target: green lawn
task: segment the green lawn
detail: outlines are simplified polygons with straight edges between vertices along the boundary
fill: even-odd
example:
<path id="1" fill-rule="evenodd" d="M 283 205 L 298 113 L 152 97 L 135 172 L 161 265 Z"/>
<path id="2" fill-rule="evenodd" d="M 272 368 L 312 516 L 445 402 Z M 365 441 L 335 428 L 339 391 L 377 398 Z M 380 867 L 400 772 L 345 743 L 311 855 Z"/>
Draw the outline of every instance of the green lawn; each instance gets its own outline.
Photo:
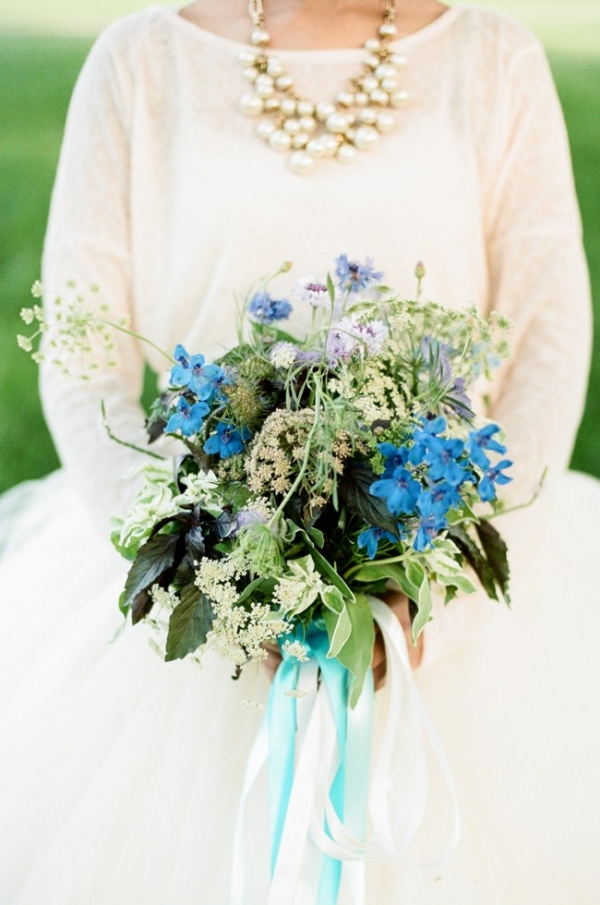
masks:
<path id="1" fill-rule="evenodd" d="M 16 349 L 14 338 L 22 326 L 18 316 L 20 308 L 29 302 L 29 287 L 39 274 L 39 260 L 49 198 L 58 152 L 65 113 L 72 86 L 90 43 L 90 38 L 15 35 L 14 27 L 27 25 L 26 16 L 45 8 L 36 0 L 19 0 L 20 21 L 11 11 L 15 4 L 0 0 L 0 25 L 13 29 L 13 35 L 0 33 L 0 106 L 2 125 L 0 132 L 0 491 L 21 480 L 45 474 L 56 465 L 56 457 L 37 402 L 37 372 L 25 354 Z M 587 248 L 596 300 L 600 306 L 600 184 L 597 162 L 600 134 L 600 60 L 589 55 L 564 51 L 550 56 L 570 130 L 577 183 L 585 227 Z M 596 354 L 586 413 L 572 463 L 578 468 L 600 476 L 600 337 L 597 330 L 595 346 Z M 119 14 L 148 4 L 116 1 L 102 5 L 105 12 Z M 92 22 L 99 3 L 86 0 L 77 4 L 83 22 L 87 9 Z M 547 17 L 560 6 L 559 0 L 543 0 Z M 600 10 L 600 3 L 579 4 L 570 0 L 569 8 L 589 6 L 591 14 Z M 53 22 L 60 22 L 61 3 L 52 2 Z M 62 3 L 65 20 L 71 20 L 72 3 Z M 588 46 L 579 28 L 579 48 Z M 537 0 L 528 0 L 534 8 Z M 510 6 L 507 2 L 493 6 Z"/>

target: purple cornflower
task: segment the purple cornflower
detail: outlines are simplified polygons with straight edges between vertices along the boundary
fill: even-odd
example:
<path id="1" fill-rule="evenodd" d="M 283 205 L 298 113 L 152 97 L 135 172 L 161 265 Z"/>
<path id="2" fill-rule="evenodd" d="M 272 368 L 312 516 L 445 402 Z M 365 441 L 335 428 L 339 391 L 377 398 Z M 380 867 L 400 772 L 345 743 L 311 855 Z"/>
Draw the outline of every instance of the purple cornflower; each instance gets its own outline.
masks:
<path id="1" fill-rule="evenodd" d="M 357 261 L 349 261 L 346 254 L 340 254 L 335 261 L 335 274 L 337 278 L 339 287 L 343 291 L 358 292 L 381 280 L 383 276 L 383 272 L 375 271 L 372 258 L 367 258 L 364 264 Z"/>
<path id="2" fill-rule="evenodd" d="M 269 292 L 263 290 L 256 293 L 249 302 L 247 311 L 252 320 L 263 325 L 268 325 L 278 320 L 287 319 L 292 309 L 290 302 L 285 299 L 278 300 L 273 299 Z"/>
<path id="3" fill-rule="evenodd" d="M 310 304 L 314 308 L 325 307 L 329 307 L 331 300 L 326 282 L 322 279 L 311 276 L 305 276 L 295 281 L 292 291 L 301 302 Z"/>

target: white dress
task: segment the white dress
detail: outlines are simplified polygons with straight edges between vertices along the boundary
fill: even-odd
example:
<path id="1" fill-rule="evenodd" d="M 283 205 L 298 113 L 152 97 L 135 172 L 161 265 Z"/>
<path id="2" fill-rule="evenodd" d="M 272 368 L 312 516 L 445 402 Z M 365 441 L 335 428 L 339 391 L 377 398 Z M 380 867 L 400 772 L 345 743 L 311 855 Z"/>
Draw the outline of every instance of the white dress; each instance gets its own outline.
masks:
<path id="1" fill-rule="evenodd" d="M 564 473 L 581 413 L 589 356 L 589 294 L 563 120 L 542 50 L 527 30 L 497 15 L 458 5 L 418 33 L 396 42 L 408 60 L 404 82 L 412 97 L 396 132 L 349 168 L 327 161 L 309 178 L 296 177 L 253 133 L 254 124 L 234 111 L 242 84 L 236 57 L 241 45 L 200 30 L 168 8 L 156 7 L 122 20 L 102 34 L 83 69 L 71 106 L 46 243 L 43 282 L 53 294 L 62 292 L 68 279 L 99 284 L 113 311 L 130 313 L 136 329 L 170 350 L 178 342 L 209 357 L 234 340 L 235 303 L 257 277 L 292 259 L 295 269 L 277 284 L 284 295 L 293 277 L 329 269 L 336 255 L 373 256 L 389 283 L 411 296 L 415 262 L 425 260 L 427 296 L 453 307 L 469 302 L 505 312 L 514 322 L 515 359 L 491 387 L 491 411 L 505 427 L 516 474 L 509 497 L 523 503 L 549 468 L 542 500 L 498 524 L 510 543 L 514 574 L 512 611 L 477 596 L 437 610 L 425 634 L 425 662 L 417 673 L 418 685 L 448 754 L 459 793 L 463 833 L 455 856 L 439 868 L 425 870 L 411 862 L 368 865 L 367 905 L 531 905 L 591 905 L 600 901 L 600 712 L 598 670 L 600 614 L 595 555 L 600 546 L 600 484 L 588 477 Z M 229 664 L 209 656 L 202 671 L 185 662 L 165 665 L 150 651 L 143 629 L 131 629 L 111 644 L 120 621 L 116 602 L 127 567 L 107 544 L 109 516 L 123 511 L 131 495 L 131 452 L 108 441 L 100 425 L 99 402 L 104 399 L 114 433 L 140 442 L 143 420 L 138 401 L 145 350 L 129 338 L 118 342 L 119 368 L 83 386 L 46 367 L 42 387 L 46 411 L 65 469 L 42 482 L 18 488 L 0 500 L 4 552 L 0 567 L 0 728 L 0 903 L 8 905 L 226 905 L 233 829 L 244 766 L 261 715 L 241 709 L 242 698 L 265 700 L 269 683 L 258 669 L 231 683 Z M 361 50 L 281 52 L 301 91 L 319 99 L 335 94 L 361 61 Z M 247 905 L 265 905 L 267 828 L 260 803 L 253 831 L 253 867 Z M 437 846 L 448 824 L 448 805 L 434 779 L 422 853 Z"/>

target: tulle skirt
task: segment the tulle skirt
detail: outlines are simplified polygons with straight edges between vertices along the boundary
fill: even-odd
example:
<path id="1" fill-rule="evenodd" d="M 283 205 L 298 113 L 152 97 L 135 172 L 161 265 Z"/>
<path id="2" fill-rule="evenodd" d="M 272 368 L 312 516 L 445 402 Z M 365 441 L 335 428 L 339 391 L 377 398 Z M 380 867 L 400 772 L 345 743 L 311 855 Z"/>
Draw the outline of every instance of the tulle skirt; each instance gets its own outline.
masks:
<path id="1" fill-rule="evenodd" d="M 44 480 L 19 487 L 0 500 L 0 618 L 0 902 L 4 905 L 227 905 L 233 833 L 246 760 L 262 714 L 242 707 L 242 700 L 267 701 L 268 681 L 258 666 L 233 683 L 230 664 L 209 653 L 202 668 L 187 662 L 165 664 L 151 651 L 145 629 L 129 628 L 117 638 L 121 618 L 116 605 L 127 567 L 92 526 L 60 471 Z M 410 860 L 367 865 L 367 905 L 532 905 L 596 905 L 600 900 L 600 598 L 597 563 L 600 547 L 600 481 L 570 472 L 561 483 L 553 530 L 527 579 L 515 578 L 513 609 L 506 609 L 474 639 L 416 673 L 418 687 L 448 755 L 458 792 L 462 827 L 458 849 L 448 862 L 425 870 Z M 266 905 L 268 830 L 263 788 L 257 788 L 252 813 L 248 905 Z M 433 774 L 423 848 L 440 843 L 448 818 L 448 799 Z"/>

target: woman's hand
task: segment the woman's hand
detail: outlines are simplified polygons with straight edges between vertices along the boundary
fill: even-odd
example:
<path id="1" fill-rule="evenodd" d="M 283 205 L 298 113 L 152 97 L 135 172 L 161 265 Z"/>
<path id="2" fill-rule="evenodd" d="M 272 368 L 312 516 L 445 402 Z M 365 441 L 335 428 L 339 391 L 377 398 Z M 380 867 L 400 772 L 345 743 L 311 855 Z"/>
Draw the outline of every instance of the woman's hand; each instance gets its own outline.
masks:
<path id="1" fill-rule="evenodd" d="M 400 592 L 388 591 L 383 595 L 382 599 L 390 608 L 400 623 L 406 638 L 410 667 L 415 670 L 420 664 L 423 653 L 423 634 L 419 636 L 416 646 L 412 642 L 412 629 L 410 620 L 408 598 Z M 376 626 L 376 633 L 372 664 L 375 689 L 379 689 L 384 686 L 386 671 L 386 663 L 384 643 L 380 630 Z M 282 660 L 279 650 L 276 645 L 264 645 L 268 655 L 262 662 L 268 676 L 271 681 Z"/>

